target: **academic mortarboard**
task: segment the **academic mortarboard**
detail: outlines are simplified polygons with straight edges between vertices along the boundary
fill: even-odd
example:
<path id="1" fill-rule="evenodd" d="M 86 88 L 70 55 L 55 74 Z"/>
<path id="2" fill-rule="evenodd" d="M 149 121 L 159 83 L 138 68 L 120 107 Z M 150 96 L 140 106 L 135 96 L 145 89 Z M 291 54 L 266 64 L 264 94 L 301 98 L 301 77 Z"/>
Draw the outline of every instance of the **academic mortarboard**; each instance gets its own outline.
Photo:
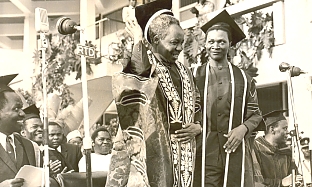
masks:
<path id="1" fill-rule="evenodd" d="M 300 140 L 301 148 L 305 148 L 310 146 L 309 145 L 310 139 L 307 137 L 305 137 Z"/>
<path id="2" fill-rule="evenodd" d="M 154 19 L 158 16 L 162 14 L 167 14 L 173 16 L 173 14 L 171 11 L 172 4 L 172 0 L 157 0 L 143 5 L 137 6 L 135 9 L 135 16 L 141 28 L 142 28 L 143 34 L 145 38 L 148 42 L 151 42 L 149 37 L 148 34 L 148 30 L 149 26 Z"/>
<path id="3" fill-rule="evenodd" d="M 8 86 L 9 84 L 18 74 L 10 74 L 12 75 L 8 75 L 2 76 L 0 78 L 0 93 L 6 91 L 13 91 L 13 89 Z"/>
<path id="4" fill-rule="evenodd" d="M 266 131 L 267 127 L 268 127 L 274 123 L 282 120 L 286 120 L 285 116 L 282 114 L 288 110 L 275 110 L 273 111 L 272 111 L 264 115 L 263 114 L 263 119 L 255 130 L 256 131 Z"/>
<path id="5" fill-rule="evenodd" d="M 234 20 L 228 13 L 226 10 L 221 10 L 223 11 L 216 11 L 208 14 L 212 16 L 208 16 L 209 21 L 202 26 L 201 29 L 204 33 L 207 33 L 208 29 L 215 25 L 216 25 L 223 22 L 229 25 L 231 30 L 230 31 L 232 35 L 232 41 L 231 45 L 233 46 L 234 45 L 246 37 L 242 30 L 240 28 Z"/>
<path id="6" fill-rule="evenodd" d="M 24 109 L 23 110 L 25 114 L 25 116 L 23 120 L 24 121 L 25 121 L 32 118 L 39 118 L 40 120 L 40 112 L 38 108 L 37 108 L 35 104 L 31 105 Z"/>

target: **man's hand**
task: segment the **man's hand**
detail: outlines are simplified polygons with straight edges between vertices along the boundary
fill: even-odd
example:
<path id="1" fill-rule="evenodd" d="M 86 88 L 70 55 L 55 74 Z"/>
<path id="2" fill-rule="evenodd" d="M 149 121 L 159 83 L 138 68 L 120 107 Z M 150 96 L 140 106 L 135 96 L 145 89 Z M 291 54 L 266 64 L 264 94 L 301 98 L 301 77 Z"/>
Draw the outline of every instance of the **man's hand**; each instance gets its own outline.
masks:
<path id="1" fill-rule="evenodd" d="M 125 28 L 126 30 L 131 36 L 134 40 L 134 45 L 136 44 L 143 39 L 143 32 L 141 28 L 136 19 L 127 19 L 126 23 L 124 24 L 126 24 L 126 28 Z"/>
<path id="2" fill-rule="evenodd" d="M 201 133 L 201 128 L 200 124 L 191 123 L 187 123 L 186 125 L 185 123 L 185 128 L 181 129 L 176 131 L 174 136 L 180 141 L 184 143 L 192 139 L 197 135 Z"/>
<path id="3" fill-rule="evenodd" d="M 237 148 L 241 143 L 244 137 L 247 132 L 247 127 L 243 125 L 241 125 L 233 129 L 227 134 L 223 135 L 228 138 L 227 142 L 225 143 L 223 147 L 224 147 L 226 152 L 229 153 L 235 152 Z"/>
<path id="4" fill-rule="evenodd" d="M 24 182 L 24 179 L 22 178 L 17 178 L 13 179 L 9 179 L 4 181 L 0 183 L 0 187 L 19 187 L 23 186 Z"/>
<path id="5" fill-rule="evenodd" d="M 57 160 L 54 161 L 50 160 L 50 170 L 54 173 L 56 174 L 61 172 L 61 161 Z M 66 167 L 63 169 L 68 169 Z"/>

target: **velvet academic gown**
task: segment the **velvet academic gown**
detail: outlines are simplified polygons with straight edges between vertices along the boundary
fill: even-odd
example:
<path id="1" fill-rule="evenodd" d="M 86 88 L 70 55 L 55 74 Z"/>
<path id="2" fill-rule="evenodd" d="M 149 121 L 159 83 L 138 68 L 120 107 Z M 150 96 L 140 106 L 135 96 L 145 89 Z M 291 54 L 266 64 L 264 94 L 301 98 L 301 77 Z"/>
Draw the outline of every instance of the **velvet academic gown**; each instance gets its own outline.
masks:
<path id="1" fill-rule="evenodd" d="M 292 167 L 291 162 L 292 158 L 291 157 L 291 150 L 289 149 L 284 149 L 282 150 L 270 144 L 263 136 L 256 138 L 254 145 L 256 155 L 258 162 L 260 165 L 262 175 L 264 179 L 264 184 L 271 187 L 280 187 L 281 185 L 282 179 L 291 174 Z"/>
<path id="2" fill-rule="evenodd" d="M 225 149 L 223 147 L 227 140 L 224 134 L 227 134 L 229 129 L 230 107 L 232 99 L 232 92 L 231 79 L 229 67 L 224 67 L 220 68 L 216 67 L 209 67 L 208 86 L 207 96 L 204 95 L 205 91 L 205 85 L 207 69 L 207 63 L 194 70 L 194 75 L 196 80 L 196 84 L 200 92 L 202 109 L 207 105 L 207 112 L 204 116 L 207 120 L 206 154 L 205 165 L 220 167 L 225 167 L 226 159 Z M 232 129 L 243 124 L 248 128 L 248 132 L 245 137 L 245 139 L 249 137 L 253 131 L 258 125 L 262 118 L 261 113 L 259 109 L 255 85 L 254 81 L 246 73 L 244 78 L 243 74 L 239 68 L 230 64 L 232 68 L 235 82 L 234 105 L 232 125 Z M 240 186 L 242 182 L 241 174 L 244 169 L 245 185 L 253 186 L 252 158 L 245 159 L 245 168 L 242 170 L 242 158 L 243 160 L 242 143 L 233 154 L 231 152 L 229 159 L 229 173 L 227 181 L 227 186 L 235 187 L 236 186 Z M 196 166 L 196 171 L 197 183 L 200 179 L 201 173 L 201 151 L 198 148 Z M 248 145 L 246 148 L 246 155 L 250 156 L 251 152 L 248 140 L 244 142 Z M 245 94 L 244 89 L 245 81 L 247 86 Z M 204 103 L 204 97 L 207 97 L 207 103 Z M 245 104 L 243 107 L 243 97 L 245 100 Z M 217 186 L 221 184 L 213 184 Z M 206 173 L 212 171 L 206 171 Z M 211 181 L 205 181 L 209 183 Z"/>

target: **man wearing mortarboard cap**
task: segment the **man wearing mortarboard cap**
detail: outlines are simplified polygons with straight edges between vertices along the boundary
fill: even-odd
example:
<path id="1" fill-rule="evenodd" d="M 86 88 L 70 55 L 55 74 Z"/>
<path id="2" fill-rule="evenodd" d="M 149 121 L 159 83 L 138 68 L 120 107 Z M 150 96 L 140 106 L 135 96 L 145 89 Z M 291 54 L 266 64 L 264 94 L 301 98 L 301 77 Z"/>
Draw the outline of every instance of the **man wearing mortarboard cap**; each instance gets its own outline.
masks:
<path id="1" fill-rule="evenodd" d="M 259 129 L 265 130 L 265 135 L 257 137 L 254 143 L 254 148 L 257 160 L 260 166 L 262 175 L 264 180 L 263 184 L 267 186 L 273 187 L 288 186 L 291 184 L 291 177 L 292 167 L 295 165 L 292 163 L 291 150 L 287 147 L 286 143 L 288 136 L 288 123 L 283 113 L 287 110 L 276 110 L 263 115 L 264 123 L 259 124 Z"/>
<path id="2" fill-rule="evenodd" d="M 21 122 L 25 114 L 22 109 L 23 105 L 21 98 L 8 85 L 17 75 L 17 74 L 0 77 L 0 169 L 0 186 L 22 186 L 24 182 L 24 179 L 18 178 L 15 179 L 15 176 L 20 168 L 25 165 L 36 165 L 35 157 L 34 148 L 31 142 L 18 134 L 21 130 L 20 120 Z"/>
<path id="3" fill-rule="evenodd" d="M 246 181 L 246 175 L 245 170 L 246 166 L 245 157 L 246 147 L 249 143 L 248 139 L 251 134 L 258 125 L 262 118 L 259 108 L 255 83 L 246 73 L 228 61 L 227 55 L 230 48 L 246 36 L 225 9 L 211 13 L 210 20 L 200 28 L 206 35 L 206 41 L 205 46 L 209 57 L 207 62 L 201 62 L 204 64 L 193 70 L 197 86 L 200 90 L 201 102 L 203 114 L 203 129 L 207 130 L 202 132 L 206 137 L 202 143 L 204 146 L 202 151 L 197 154 L 196 169 L 195 177 L 202 176 L 205 182 L 205 186 L 229 186 L 233 187 L 240 186 Z M 243 185 L 252 185 L 252 182 L 247 182 Z M 206 169 L 200 169 L 203 164 Z M 195 182 L 200 181 L 196 177 Z M 240 177 L 245 174 L 245 178 Z"/>
<path id="4" fill-rule="evenodd" d="M 172 4 L 172 0 L 158 0 L 135 8 L 135 15 L 137 20 L 128 20 L 126 23 L 126 29 L 134 38 L 134 47 L 132 54 L 131 62 L 124 71 L 131 74 L 124 75 L 125 81 L 112 81 L 121 91 L 116 100 L 120 125 L 123 130 L 130 126 L 136 126 L 141 128 L 146 145 L 146 160 L 148 181 L 150 186 L 155 187 L 168 187 L 179 186 L 191 187 L 194 174 L 195 142 L 195 137 L 201 133 L 199 106 L 198 93 L 190 70 L 177 60 L 181 51 L 184 40 L 184 33 L 178 20 L 173 17 L 173 13 L 170 11 Z M 127 87 L 132 89 L 130 95 L 126 98 Z M 136 77 L 136 82 L 134 86 L 134 79 L 130 77 Z M 125 89 L 121 89 L 121 84 L 125 85 Z M 127 77 L 130 83 L 126 85 Z M 146 85 L 142 86 L 146 82 L 151 83 Z M 127 106 L 121 104 L 123 101 Z"/>
<path id="5" fill-rule="evenodd" d="M 25 114 L 22 125 L 20 134 L 25 138 L 31 141 L 33 144 L 35 152 L 36 160 L 36 166 L 40 166 L 42 161 L 40 158 L 41 151 L 43 150 L 42 142 L 43 140 L 43 124 L 40 117 L 40 112 L 38 108 L 37 108 L 35 104 L 33 104 L 23 109 L 23 110 Z"/>
<path id="6" fill-rule="evenodd" d="M 303 174 L 303 178 L 306 184 L 311 184 L 311 165 L 310 160 L 311 160 L 309 147 L 310 139 L 309 137 L 305 137 L 301 139 L 300 140 L 301 150 L 303 155 L 303 159 L 302 163 L 303 167 L 302 166 L 303 171 L 302 176 Z"/>
<path id="7" fill-rule="evenodd" d="M 39 145 L 41 145 L 43 140 L 43 124 L 40 117 L 40 112 L 38 108 L 37 108 L 35 104 L 33 104 L 24 109 L 23 110 L 25 114 L 25 116 L 23 120 L 23 124 L 22 128 L 21 135 L 30 140 L 37 143 Z"/>

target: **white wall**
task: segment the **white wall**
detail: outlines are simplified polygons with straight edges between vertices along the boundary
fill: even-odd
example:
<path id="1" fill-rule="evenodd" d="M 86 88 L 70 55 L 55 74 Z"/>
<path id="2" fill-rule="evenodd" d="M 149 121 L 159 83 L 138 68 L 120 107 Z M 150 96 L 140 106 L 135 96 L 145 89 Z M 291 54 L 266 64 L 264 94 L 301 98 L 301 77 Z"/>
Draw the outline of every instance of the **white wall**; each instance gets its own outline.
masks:
<path id="1" fill-rule="evenodd" d="M 1 66 L 0 71 L 0 76 L 18 73 L 19 75 L 11 82 L 16 84 L 13 84 L 11 86 L 13 89 L 22 88 L 25 90 L 31 90 L 32 82 L 31 77 L 33 73 L 33 67 L 34 67 L 32 55 L 24 52 L 6 49 L 0 49 L 0 62 Z"/>

